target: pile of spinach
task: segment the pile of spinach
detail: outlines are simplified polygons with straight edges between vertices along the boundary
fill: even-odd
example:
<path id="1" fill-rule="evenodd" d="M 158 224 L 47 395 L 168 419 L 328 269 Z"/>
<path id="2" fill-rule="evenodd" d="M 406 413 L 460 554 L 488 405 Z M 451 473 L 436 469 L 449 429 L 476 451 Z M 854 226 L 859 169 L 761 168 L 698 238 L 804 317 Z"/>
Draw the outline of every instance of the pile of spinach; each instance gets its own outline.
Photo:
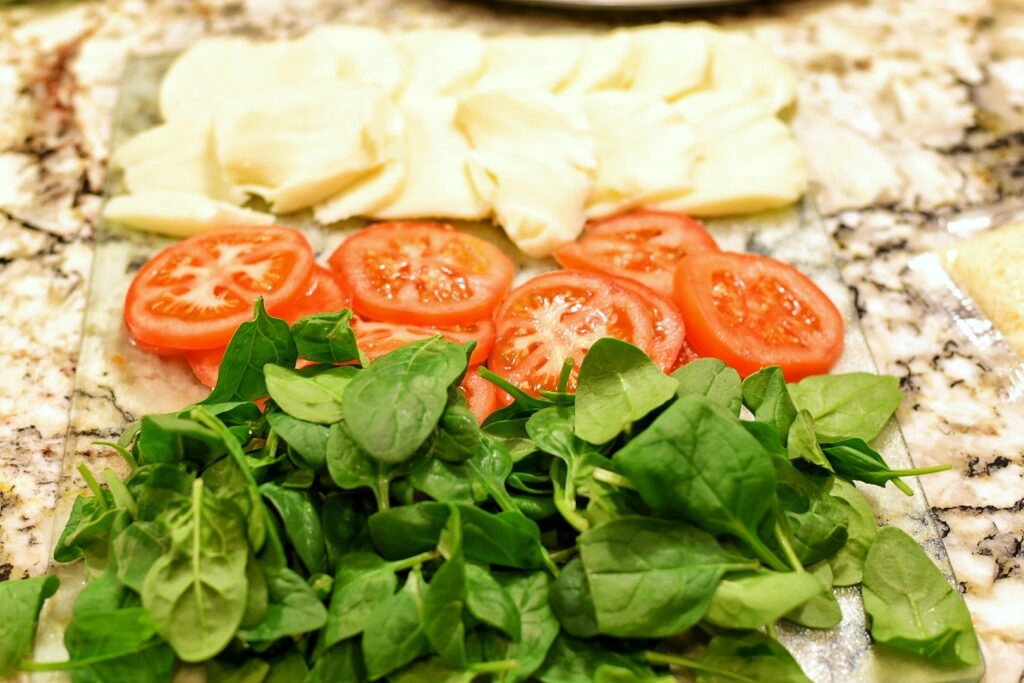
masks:
<path id="1" fill-rule="evenodd" d="M 68 670 L 75 682 L 170 681 L 178 662 L 204 662 L 209 680 L 257 683 L 351 681 L 541 681 L 545 683 L 670 681 L 672 666 L 692 670 L 698 681 L 807 681 L 796 661 L 773 636 L 778 619 L 817 629 L 832 628 L 843 618 L 831 587 L 862 584 L 874 640 L 949 666 L 978 664 L 978 644 L 964 603 L 914 540 L 892 527 L 878 532 L 871 509 L 852 481 L 878 485 L 934 470 L 893 471 L 870 445 L 902 398 L 895 378 L 861 374 L 814 377 L 789 386 L 775 367 L 744 379 L 716 359 L 697 360 L 668 376 L 638 349 L 614 338 L 598 340 L 579 368 L 577 392 L 560 390 L 529 397 L 485 370 L 479 371 L 515 398 L 479 427 L 459 390 L 471 349 L 436 338 L 415 342 L 368 364 L 358 350 L 347 312 L 309 316 L 291 326 L 269 316 L 257 302 L 255 319 L 239 328 L 226 352 L 217 385 L 207 399 L 176 414 L 146 415 L 113 444 L 130 468 L 126 477 L 80 469 L 92 493 L 78 498 L 54 553 L 58 562 L 84 561 L 89 581 L 78 597 L 65 636 L 68 660 L 51 663 L 28 661 L 41 604 L 56 588 L 54 577 L 0 583 L 0 676 L 14 670 Z M 294 370 L 299 357 L 313 364 Z"/>

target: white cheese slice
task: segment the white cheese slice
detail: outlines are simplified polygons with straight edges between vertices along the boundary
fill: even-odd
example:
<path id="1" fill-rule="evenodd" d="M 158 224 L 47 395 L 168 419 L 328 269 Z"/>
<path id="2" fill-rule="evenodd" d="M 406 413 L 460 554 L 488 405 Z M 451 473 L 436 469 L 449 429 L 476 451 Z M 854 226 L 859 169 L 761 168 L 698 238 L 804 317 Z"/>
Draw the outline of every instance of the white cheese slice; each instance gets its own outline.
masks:
<path id="1" fill-rule="evenodd" d="M 693 172 L 693 190 L 658 203 L 659 208 L 702 216 L 724 215 L 753 212 L 788 205 L 798 200 L 807 189 L 807 173 L 801 153 L 789 129 L 774 117 L 765 119 L 717 138 L 701 140 L 698 149 L 698 159 Z"/>
<path id="2" fill-rule="evenodd" d="M 643 93 L 671 100 L 698 89 L 705 85 L 709 68 L 709 48 L 706 29 L 702 26 L 686 26 L 678 24 L 665 23 L 637 29 L 631 32 L 632 49 L 628 66 L 630 75 L 629 89 L 633 92 Z"/>
<path id="3" fill-rule="evenodd" d="M 461 99 L 456 116 L 456 123 L 468 136 L 473 149 L 470 168 L 478 192 L 485 196 L 489 192 L 496 220 L 519 248 L 531 257 L 548 256 L 555 247 L 576 237 L 585 223 L 584 205 L 591 188 L 591 177 L 596 165 L 594 146 L 587 121 L 581 110 L 564 99 L 549 95 L 519 91 L 476 92 Z"/>
<path id="4" fill-rule="evenodd" d="M 467 91 L 479 78 L 484 68 L 485 51 L 484 42 L 478 33 L 467 30 L 417 30 L 397 34 L 395 40 L 409 66 L 409 76 L 402 96 L 406 98 L 453 95 Z"/>
<path id="5" fill-rule="evenodd" d="M 225 103 L 216 117 L 215 128 L 218 157 L 232 182 L 271 201 L 275 213 L 288 213 L 322 202 L 396 158 L 396 139 L 402 135 L 390 102 L 382 90 L 374 86 L 331 80 L 269 90 L 261 95 Z"/>
<path id="6" fill-rule="evenodd" d="M 765 100 L 775 113 L 785 109 L 796 99 L 796 78 L 794 72 L 769 50 L 746 35 L 740 33 L 709 30 L 707 34 L 711 49 L 709 83 L 712 89 L 729 89 L 742 91 L 748 99 Z"/>
<path id="7" fill-rule="evenodd" d="M 333 76 L 336 68 L 330 54 L 314 44 L 299 41 L 255 43 L 239 38 L 212 38 L 198 42 L 175 60 L 161 82 L 159 98 L 161 111 L 166 121 L 184 120 L 213 115 L 217 105 L 222 99 L 257 94 L 275 86 L 310 82 Z"/>
<path id="8" fill-rule="evenodd" d="M 518 89 L 540 92 L 554 92 L 570 82 L 580 63 L 582 51 L 579 39 L 572 36 L 539 36 L 535 35 L 486 38 L 486 54 L 484 70 L 473 91 Z"/>
<path id="9" fill-rule="evenodd" d="M 219 227 L 234 225 L 265 225 L 275 223 L 274 215 L 241 208 L 225 202 L 215 201 L 199 193 L 170 190 L 147 190 L 138 193 L 118 196 L 108 201 L 104 210 L 104 218 L 141 230 L 180 237 L 185 237 L 206 232 Z"/>
<path id="10" fill-rule="evenodd" d="M 454 98 L 433 98 L 407 102 L 403 109 L 406 138 L 406 174 L 405 181 L 399 192 L 373 212 L 373 217 L 389 219 L 406 219 L 432 217 L 467 219 L 482 219 L 490 215 L 490 202 L 478 192 L 470 180 L 468 164 L 471 151 L 467 138 L 455 125 L 457 103 Z"/>
<path id="11" fill-rule="evenodd" d="M 313 30 L 298 42 L 312 47 L 317 51 L 324 51 L 333 58 L 335 67 L 334 75 L 341 79 L 376 85 L 391 95 L 397 94 L 404 85 L 409 72 L 406 56 L 389 36 L 377 29 L 362 26 L 332 25 Z"/>
<path id="12" fill-rule="evenodd" d="M 246 193 L 229 181 L 216 156 L 209 118 L 202 117 L 197 119 L 184 119 L 154 127 L 137 135 L 122 145 L 111 159 L 111 163 L 122 168 L 126 185 L 131 192 L 150 190 L 176 190 L 196 192 L 218 200 L 240 205 L 246 198 Z"/>
<path id="13" fill-rule="evenodd" d="M 631 69 L 632 41 L 629 31 L 617 31 L 600 37 L 582 36 L 578 38 L 582 51 L 578 67 L 567 82 L 559 89 L 558 93 L 578 93 L 612 89 L 626 89 L 631 79 Z"/>
<path id="14" fill-rule="evenodd" d="M 750 126 L 760 121 L 775 118 L 775 110 L 768 98 L 752 98 L 741 90 L 724 88 L 726 89 L 706 90 L 690 94 L 673 103 L 673 107 L 677 109 L 694 130 L 700 140 L 710 140 L 727 134 L 732 131 Z"/>
<path id="15" fill-rule="evenodd" d="M 587 204 L 587 217 L 603 216 L 679 194 L 691 188 L 691 173 L 696 157 L 696 139 L 690 127 L 679 111 L 657 98 L 620 91 L 587 94 L 579 99 L 589 121 L 596 144 L 597 172 Z"/>

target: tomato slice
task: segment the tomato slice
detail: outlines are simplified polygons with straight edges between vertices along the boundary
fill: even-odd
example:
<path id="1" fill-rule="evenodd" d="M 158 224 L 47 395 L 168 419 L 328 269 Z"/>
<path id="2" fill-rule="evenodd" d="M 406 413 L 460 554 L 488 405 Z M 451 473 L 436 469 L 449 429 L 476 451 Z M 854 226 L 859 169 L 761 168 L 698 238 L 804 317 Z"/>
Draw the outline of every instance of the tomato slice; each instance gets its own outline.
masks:
<path id="1" fill-rule="evenodd" d="M 197 380 L 202 384 L 212 389 L 216 384 L 219 374 L 219 368 L 226 350 L 226 346 L 209 349 L 186 351 L 185 357 Z"/>
<path id="2" fill-rule="evenodd" d="M 771 364 L 780 366 L 787 381 L 795 381 L 809 375 L 826 373 L 842 353 L 844 329 L 842 316 L 828 297 L 808 277 L 792 266 L 761 255 L 720 252 L 686 256 L 679 265 L 675 280 L 676 299 L 687 323 L 687 337 L 697 354 L 719 358 L 745 376 Z"/>
<path id="3" fill-rule="evenodd" d="M 689 341 L 684 338 L 682 346 L 673 367 L 673 371 L 701 357 L 693 348 Z"/>
<path id="4" fill-rule="evenodd" d="M 139 344 L 156 347 L 184 349 L 206 349 L 225 345 L 239 325 L 252 317 L 252 302 L 262 295 L 268 311 L 273 312 L 303 293 L 307 288 L 313 264 L 313 253 L 302 232 L 281 225 L 228 228 L 189 238 L 165 249 L 142 266 L 129 287 L 125 302 L 125 320 L 130 336 Z"/>
<path id="5" fill-rule="evenodd" d="M 594 221 L 588 224 L 578 241 L 559 246 L 554 253 L 555 260 L 565 268 L 582 270 L 634 280 L 666 296 L 671 296 L 673 291 L 673 278 L 678 261 L 688 253 L 700 251 L 718 251 L 718 245 L 701 223 L 683 214 L 645 210 L 637 210 Z"/>
<path id="6" fill-rule="evenodd" d="M 494 309 L 510 288 L 515 272 L 514 264 L 499 248 L 481 239 L 458 231 L 446 224 L 414 222 L 392 222 L 373 225 L 345 240 L 329 259 L 331 268 L 342 275 L 352 292 L 354 310 L 360 315 L 372 320 L 405 324 L 446 326 L 471 323 L 490 317 Z"/>
<path id="7" fill-rule="evenodd" d="M 303 317 L 319 313 L 333 313 L 351 306 L 351 297 L 343 281 L 333 272 L 317 264 L 314 269 L 307 289 L 303 295 L 296 298 L 281 308 L 277 315 L 292 324 Z"/>
<path id="8" fill-rule="evenodd" d="M 494 342 L 495 332 L 494 324 L 489 320 L 461 326 L 443 327 L 431 327 L 366 321 L 359 319 L 352 319 L 352 325 L 360 349 L 371 360 L 412 342 L 440 334 L 449 340 L 461 344 L 476 340 L 477 344 L 470 358 L 470 365 L 480 364 L 486 360 Z"/>
<path id="9" fill-rule="evenodd" d="M 569 383 L 569 391 L 576 387 L 576 369 L 593 343 L 603 337 L 615 337 L 632 343 L 650 355 L 653 351 L 655 334 L 650 305 L 641 297 L 606 276 L 576 271 L 556 271 L 539 275 L 514 290 L 496 313 L 496 339 L 488 361 L 489 368 L 530 394 L 537 395 L 539 391 L 556 389 L 564 361 L 572 357 L 576 364 Z"/>
<path id="10" fill-rule="evenodd" d="M 470 409 L 477 418 L 478 423 L 482 423 L 488 416 L 498 408 L 498 393 L 495 386 L 478 375 L 476 366 L 471 366 L 459 388 L 466 398 Z"/>
<path id="11" fill-rule="evenodd" d="M 675 369 L 677 359 L 685 341 L 685 327 L 683 317 L 674 301 L 639 283 L 619 277 L 616 283 L 641 297 L 649 306 L 654 324 L 654 339 L 650 357 L 667 373 Z"/>

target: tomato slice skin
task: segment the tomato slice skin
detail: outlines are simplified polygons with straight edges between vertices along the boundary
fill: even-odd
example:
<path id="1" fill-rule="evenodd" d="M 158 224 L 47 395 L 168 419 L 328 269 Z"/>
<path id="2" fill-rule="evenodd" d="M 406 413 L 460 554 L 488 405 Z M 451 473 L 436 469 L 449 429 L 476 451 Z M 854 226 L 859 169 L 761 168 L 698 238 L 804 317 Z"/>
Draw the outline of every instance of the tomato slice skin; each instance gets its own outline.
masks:
<path id="1" fill-rule="evenodd" d="M 301 231 L 283 226 L 229 227 L 189 238 L 167 248 L 145 263 L 130 284 L 125 300 L 124 315 L 126 326 L 133 341 L 144 346 L 187 350 L 212 348 L 225 345 L 239 325 L 252 318 L 252 302 L 262 295 L 268 312 L 273 313 L 303 293 L 308 286 L 313 264 L 313 252 Z"/>
<path id="2" fill-rule="evenodd" d="M 771 365 L 779 365 L 786 380 L 792 382 L 809 375 L 827 373 L 843 350 L 844 326 L 842 315 L 826 294 L 805 275 L 792 266 L 761 255 L 720 252 L 698 254 L 684 258 L 676 269 L 675 296 L 687 324 L 687 339 L 697 354 L 719 358 L 745 376 Z"/>
<path id="3" fill-rule="evenodd" d="M 477 344 L 471 356 L 469 365 L 478 365 L 486 360 L 494 342 L 495 334 L 495 326 L 489 319 L 468 325 L 445 327 L 434 327 L 367 321 L 354 318 L 351 323 L 360 349 L 372 360 L 414 341 L 440 334 L 450 341 L 461 344 L 476 340 Z"/>
<path id="4" fill-rule="evenodd" d="M 530 394 L 537 396 L 540 390 L 555 390 L 565 359 L 574 358 L 575 366 L 567 388 L 575 390 L 577 370 L 581 361 L 594 342 L 605 336 L 617 337 L 638 346 L 650 355 L 654 345 L 654 323 L 649 305 L 645 300 L 607 276 L 568 270 L 549 272 L 533 278 L 514 290 L 496 313 L 496 339 L 488 361 L 488 368 Z"/>
<path id="5" fill-rule="evenodd" d="M 197 380 L 202 384 L 212 389 L 216 385 L 219 374 L 219 369 L 226 351 L 226 346 L 209 349 L 186 351 L 185 357 Z"/>
<path id="6" fill-rule="evenodd" d="M 674 301 L 637 282 L 623 278 L 619 278 L 615 281 L 621 286 L 640 296 L 650 307 L 654 324 L 654 339 L 650 356 L 664 372 L 672 372 L 676 367 L 676 362 L 685 341 L 685 325 L 682 315 Z"/>
<path id="7" fill-rule="evenodd" d="M 343 280 L 335 273 L 320 265 L 316 265 L 305 293 L 283 306 L 276 314 L 292 325 L 303 317 L 319 313 L 334 313 L 351 306 L 351 296 Z"/>
<path id="8" fill-rule="evenodd" d="M 558 246 L 553 256 L 564 268 L 581 270 L 634 280 L 665 296 L 672 296 L 674 273 L 680 259 L 688 253 L 719 250 L 717 243 L 701 223 L 683 214 L 648 210 L 636 210 L 589 222 L 578 241 Z"/>
<path id="9" fill-rule="evenodd" d="M 478 423 L 482 424 L 485 419 L 499 407 L 498 392 L 495 386 L 477 374 L 477 366 L 470 366 L 459 388 L 467 400 L 470 409 L 477 418 Z"/>
<path id="10" fill-rule="evenodd" d="M 472 323 L 488 318 L 510 288 L 515 274 L 515 264 L 497 247 L 482 239 L 460 232 L 448 224 L 415 222 L 391 222 L 372 225 L 345 240 L 329 258 L 330 267 L 342 276 L 352 292 L 354 311 L 371 320 L 404 324 L 447 326 Z"/>

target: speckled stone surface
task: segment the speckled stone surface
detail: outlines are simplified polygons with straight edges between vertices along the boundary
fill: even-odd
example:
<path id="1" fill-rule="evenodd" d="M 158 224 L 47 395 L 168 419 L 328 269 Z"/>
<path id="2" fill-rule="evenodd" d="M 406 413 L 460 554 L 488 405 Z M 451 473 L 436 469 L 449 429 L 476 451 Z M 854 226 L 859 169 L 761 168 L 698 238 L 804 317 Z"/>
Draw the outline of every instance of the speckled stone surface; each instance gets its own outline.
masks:
<path id="1" fill-rule="evenodd" d="M 113 1 L 23 5 L 0 12 L 0 579 L 40 572 L 46 566 L 93 251 L 92 241 L 103 189 L 112 113 L 127 55 L 175 50 L 206 34 L 289 35 L 330 20 L 391 26 L 472 25 L 488 31 L 574 27 L 600 28 L 618 23 L 699 17 L 746 28 L 793 65 L 800 77 L 800 105 L 794 120 L 814 176 L 814 194 L 828 226 L 879 369 L 902 376 L 908 397 L 898 416 L 916 464 L 950 463 L 953 470 L 922 481 L 984 644 L 991 681 L 1024 681 L 1024 479 L 1024 404 L 1003 402 L 986 360 L 907 283 L 907 265 L 915 255 L 952 242 L 938 221 L 967 209 L 994 206 L 1024 191 L 1024 3 L 1020 0 L 953 0 L 754 2 L 735 12 L 585 16 L 491 4 L 432 0 L 157 2 Z M 123 417 L 110 389 L 101 383 L 89 388 L 97 419 L 80 438 L 102 438 Z"/>

